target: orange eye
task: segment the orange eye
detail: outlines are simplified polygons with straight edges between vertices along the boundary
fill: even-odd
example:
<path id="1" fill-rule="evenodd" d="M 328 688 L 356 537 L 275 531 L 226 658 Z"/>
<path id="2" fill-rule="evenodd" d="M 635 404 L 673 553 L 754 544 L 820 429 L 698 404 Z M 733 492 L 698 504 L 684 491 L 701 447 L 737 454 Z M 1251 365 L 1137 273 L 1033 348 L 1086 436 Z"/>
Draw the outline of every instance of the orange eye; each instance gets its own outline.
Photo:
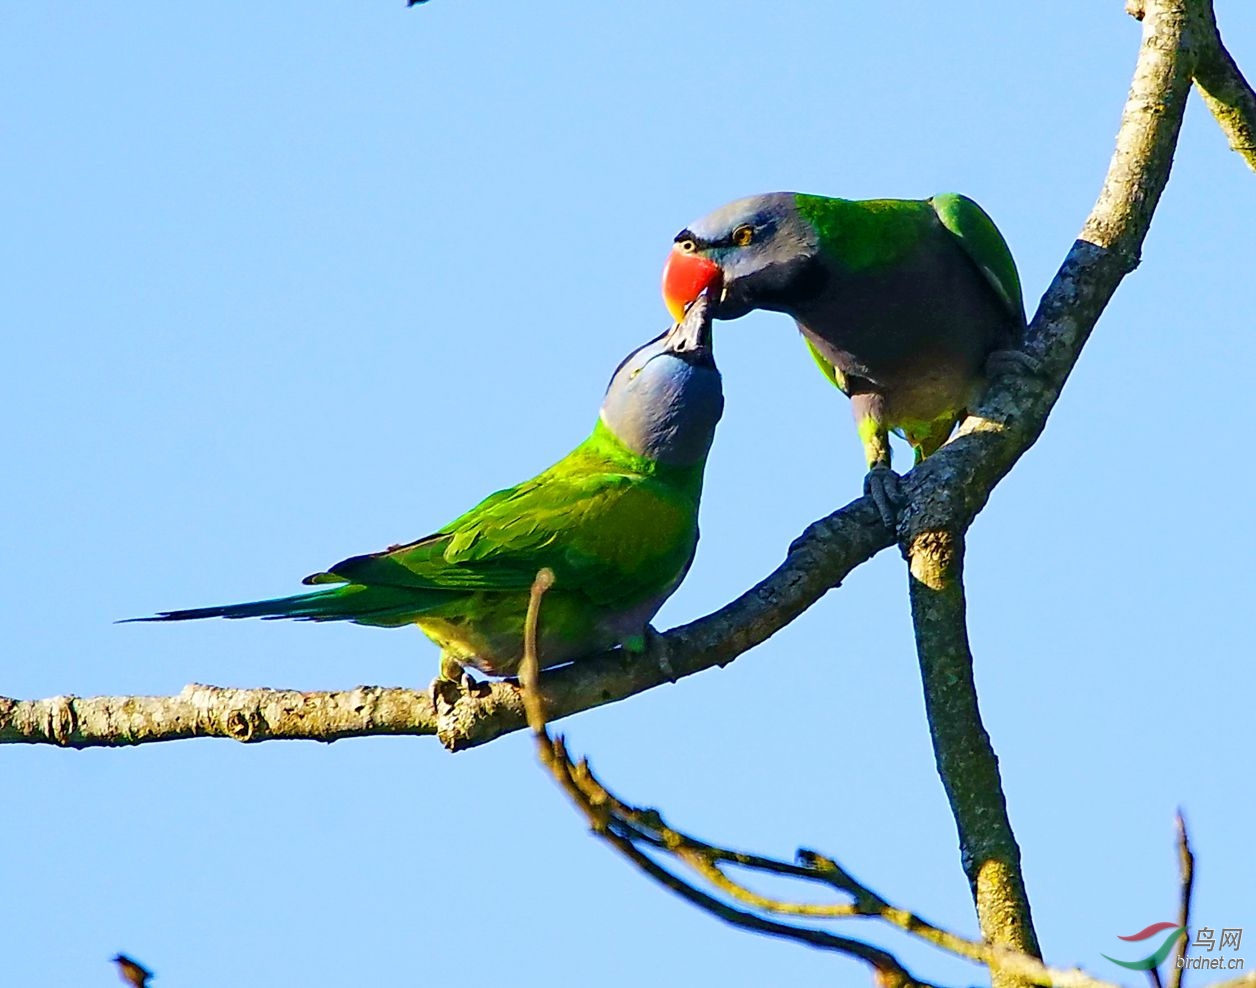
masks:
<path id="1" fill-rule="evenodd" d="M 752 227 L 748 225 L 741 225 L 732 233 L 732 241 L 736 246 L 743 247 L 749 245 L 752 241 L 754 237 L 754 231 Z"/>

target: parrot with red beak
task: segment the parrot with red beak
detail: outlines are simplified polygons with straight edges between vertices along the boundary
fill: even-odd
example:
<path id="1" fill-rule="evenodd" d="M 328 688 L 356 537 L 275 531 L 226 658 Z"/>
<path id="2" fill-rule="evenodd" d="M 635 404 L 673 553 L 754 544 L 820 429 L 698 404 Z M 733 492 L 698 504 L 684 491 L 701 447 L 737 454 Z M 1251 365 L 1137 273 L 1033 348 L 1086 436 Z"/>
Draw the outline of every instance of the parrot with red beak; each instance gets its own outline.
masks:
<path id="1" fill-rule="evenodd" d="M 1007 244 L 987 214 L 971 199 L 951 192 L 923 200 L 851 200 L 780 191 L 736 200 L 690 224 L 676 236 L 663 272 L 663 299 L 675 317 L 704 290 L 719 300 L 715 317 L 732 320 L 758 308 L 792 315 L 820 369 L 849 398 L 869 466 L 864 486 L 887 525 L 894 528 L 901 499 L 897 475 L 891 468 L 890 431 L 902 436 L 913 448 L 917 464 L 941 446 L 980 395 L 992 373 L 1033 371 L 1037 362 L 1019 350 L 1026 324 L 1019 276 Z"/>

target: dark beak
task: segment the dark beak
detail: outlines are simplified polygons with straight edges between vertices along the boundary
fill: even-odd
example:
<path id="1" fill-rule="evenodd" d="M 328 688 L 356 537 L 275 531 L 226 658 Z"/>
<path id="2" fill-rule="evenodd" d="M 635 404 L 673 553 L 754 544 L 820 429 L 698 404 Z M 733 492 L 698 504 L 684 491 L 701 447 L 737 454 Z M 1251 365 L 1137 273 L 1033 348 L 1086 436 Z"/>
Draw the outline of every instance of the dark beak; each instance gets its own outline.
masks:
<path id="1" fill-rule="evenodd" d="M 713 359 L 711 326 L 716 306 L 711 290 L 707 288 L 689 306 L 682 319 L 669 330 L 664 339 L 664 347 L 668 352 L 694 359 Z"/>

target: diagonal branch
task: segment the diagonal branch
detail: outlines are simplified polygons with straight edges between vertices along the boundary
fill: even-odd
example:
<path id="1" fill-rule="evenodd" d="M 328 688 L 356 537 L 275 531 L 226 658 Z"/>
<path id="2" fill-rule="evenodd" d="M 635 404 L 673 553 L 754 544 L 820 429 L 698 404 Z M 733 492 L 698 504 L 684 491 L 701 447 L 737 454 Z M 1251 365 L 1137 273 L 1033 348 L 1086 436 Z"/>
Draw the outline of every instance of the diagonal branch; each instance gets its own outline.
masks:
<path id="1" fill-rule="evenodd" d="M 1252 169 L 1256 171 L 1256 93 L 1241 72 L 1221 39 L 1212 3 L 1206 3 L 1200 11 L 1192 44 L 1195 57 L 1194 80 L 1203 100 L 1218 122 L 1232 149 L 1243 157 Z M 1139 21 L 1145 17 L 1145 0 L 1128 0 L 1125 10 Z"/>
<path id="2" fill-rule="evenodd" d="M 253 741 L 286 739 L 330 742 L 349 737 L 383 735 L 437 735 L 451 751 L 483 744 L 526 725 L 518 683 L 506 680 L 486 683 L 437 712 L 427 694 L 408 689 L 365 686 L 338 692 L 223 688 L 191 684 L 176 696 L 60 697 L 28 701 L 0 697 L 0 743 L 44 743 L 76 748 L 128 745 L 206 737 Z M 612 651 L 542 673 L 541 685 L 551 717 L 558 718 L 618 700 L 731 661 L 787 625 L 868 558 L 894 543 L 891 533 L 879 523 L 876 508 L 866 497 L 812 524 L 791 547 L 784 562 L 763 581 L 712 614 L 660 636 L 656 646 L 666 650 L 670 676 L 656 663 L 640 661 L 621 651 Z"/>
<path id="3" fill-rule="evenodd" d="M 1194 80 L 1205 103 L 1216 119 L 1233 150 L 1242 156 L 1252 169 L 1256 171 L 1256 93 L 1240 71 L 1221 39 L 1212 4 L 1207 3 L 1203 12 L 1204 23 L 1197 41 Z"/>

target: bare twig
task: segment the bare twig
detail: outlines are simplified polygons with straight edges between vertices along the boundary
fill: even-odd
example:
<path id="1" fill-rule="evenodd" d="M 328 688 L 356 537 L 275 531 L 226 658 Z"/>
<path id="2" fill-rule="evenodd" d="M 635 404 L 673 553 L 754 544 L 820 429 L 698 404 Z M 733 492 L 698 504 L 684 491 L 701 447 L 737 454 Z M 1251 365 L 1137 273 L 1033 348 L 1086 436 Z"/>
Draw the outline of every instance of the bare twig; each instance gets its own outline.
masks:
<path id="1" fill-rule="evenodd" d="M 1189 929 L 1194 877 L 1194 856 L 1190 846 L 1187 826 L 1180 808 L 1175 817 L 1180 883 L 1180 899 L 1177 925 L 1185 929 L 1185 933 L 1180 939 L 1171 956 L 1169 988 L 1181 988 L 1184 969 L 1182 962 L 1187 955 L 1190 939 Z"/>
<path id="2" fill-rule="evenodd" d="M 894 955 L 863 941 L 776 921 L 757 914 L 763 912 L 817 919 L 872 918 L 909 933 L 952 954 L 988 966 L 992 971 L 1016 975 L 1031 984 L 1060 988 L 1116 988 L 1079 970 L 1054 969 L 1023 953 L 958 936 L 893 905 L 855 879 L 836 862 L 813 851 L 799 851 L 796 863 L 717 847 L 669 827 L 656 810 L 633 807 L 619 799 L 596 778 L 586 760 L 573 761 L 563 738 L 548 735 L 542 698 L 534 692 L 537 664 L 534 645 L 527 645 L 520 675 L 539 758 L 597 834 L 645 874 L 700 908 L 735 926 L 847 954 L 873 966 L 880 985 L 928 985 L 907 971 Z M 820 904 L 791 902 L 759 894 L 729 876 L 725 868 L 729 864 L 756 872 L 790 877 L 826 886 L 850 896 L 850 902 Z M 757 912 L 744 911 L 700 889 L 657 862 L 642 847 L 673 856 L 725 895 Z M 534 585 L 528 621 L 532 628 L 545 588 L 540 577 Z"/>
<path id="3" fill-rule="evenodd" d="M 700 890 L 656 862 L 635 845 L 635 822 L 651 822 L 658 815 L 632 810 L 607 791 L 592 774 L 586 760 L 577 765 L 570 760 L 562 737 L 551 737 L 547 730 L 545 700 L 537 689 L 538 673 L 537 632 L 544 595 L 554 583 L 554 573 L 542 568 L 532 585 L 525 623 L 525 645 L 519 676 L 529 726 L 535 735 L 539 759 L 586 818 L 594 832 L 629 861 L 660 884 L 723 921 L 745 929 L 838 952 L 863 960 L 875 969 L 878 985 L 884 988 L 938 988 L 914 977 L 893 955 L 868 943 L 818 930 L 781 923 L 737 909 Z"/>
<path id="4" fill-rule="evenodd" d="M 1256 94 L 1239 69 L 1221 39 L 1212 3 L 1203 3 L 1200 18 L 1201 23 L 1194 45 L 1196 58 L 1194 81 L 1205 103 L 1216 119 L 1233 150 L 1242 156 L 1252 169 L 1256 171 Z"/>
<path id="5" fill-rule="evenodd" d="M 148 988 L 149 981 L 153 978 L 153 974 L 137 961 L 123 954 L 117 954 L 112 958 L 112 962 L 117 965 L 118 973 L 121 980 L 134 988 Z"/>
<path id="6" fill-rule="evenodd" d="M 538 643 L 538 633 L 541 607 L 544 596 L 554 584 L 555 574 L 547 567 L 539 570 L 531 586 L 524 628 L 524 652 L 519 671 L 519 677 L 528 725 L 535 734 L 540 735 L 545 731 L 546 719 L 544 700 L 538 689 L 539 662 Z"/>

